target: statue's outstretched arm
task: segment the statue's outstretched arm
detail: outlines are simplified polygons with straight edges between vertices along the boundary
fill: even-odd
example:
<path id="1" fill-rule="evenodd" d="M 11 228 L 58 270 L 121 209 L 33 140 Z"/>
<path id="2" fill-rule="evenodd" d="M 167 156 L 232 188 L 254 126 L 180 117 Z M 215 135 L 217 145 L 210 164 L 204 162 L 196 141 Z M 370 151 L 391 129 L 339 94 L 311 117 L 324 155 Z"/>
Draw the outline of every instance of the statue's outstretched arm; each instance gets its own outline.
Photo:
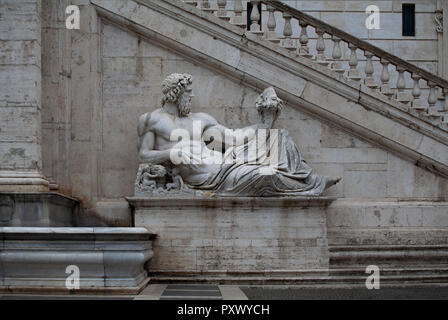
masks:
<path id="1" fill-rule="evenodd" d="M 219 123 L 211 116 L 207 114 L 204 114 L 204 119 L 206 119 L 206 124 L 203 136 L 204 141 L 208 141 L 213 140 L 213 144 L 217 145 L 224 145 L 226 149 L 233 146 L 238 145 L 244 144 L 245 141 L 250 140 L 254 138 L 257 127 L 257 125 L 253 125 L 239 129 L 230 129 Z"/>

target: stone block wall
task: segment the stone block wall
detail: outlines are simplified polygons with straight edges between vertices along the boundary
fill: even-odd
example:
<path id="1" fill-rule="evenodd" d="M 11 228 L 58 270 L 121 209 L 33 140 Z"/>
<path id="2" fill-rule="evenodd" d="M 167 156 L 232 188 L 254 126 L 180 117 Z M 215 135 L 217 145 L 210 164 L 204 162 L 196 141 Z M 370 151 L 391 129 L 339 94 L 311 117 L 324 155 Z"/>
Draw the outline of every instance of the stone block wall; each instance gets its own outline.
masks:
<path id="1" fill-rule="evenodd" d="M 0 190 L 45 190 L 47 182 L 40 176 L 42 165 L 41 144 L 42 146 L 41 124 L 41 0 L 7 0 L 0 2 L 1 17 L 0 22 L 0 122 Z M 32 179 L 33 185 L 28 184 Z"/>
<path id="2" fill-rule="evenodd" d="M 98 21 L 94 7 L 87 1 L 76 1 L 81 7 L 81 30 L 63 30 L 65 2 L 55 6 L 51 1 L 44 1 L 44 5 L 53 13 L 45 18 L 43 59 L 46 63 L 44 68 L 45 103 L 46 113 L 44 122 L 44 171 L 56 181 L 65 192 L 82 200 L 88 215 L 100 216 L 110 224 L 127 225 L 131 223 L 129 209 L 124 197 L 133 195 L 133 185 L 137 167 L 137 122 L 140 115 L 158 108 L 161 95 L 160 83 L 171 72 L 185 72 L 193 75 L 195 95 L 193 99 L 193 112 L 201 111 L 209 113 L 226 126 L 236 128 L 255 123 L 258 116 L 253 104 L 260 91 L 245 84 L 244 79 L 232 79 L 219 71 L 203 64 L 195 63 L 181 55 L 103 19 Z M 343 130 L 307 114 L 298 108 L 285 107 L 276 125 L 288 130 L 302 152 L 303 158 L 320 174 L 343 176 L 342 182 L 328 191 L 328 195 L 349 198 L 407 198 L 446 199 L 448 184 L 447 180 Z M 313 86 L 306 86 L 304 96 L 313 96 Z M 335 105 L 344 104 L 344 99 L 334 100 Z"/>
<path id="3" fill-rule="evenodd" d="M 104 23 L 102 29 L 103 95 L 103 148 L 102 163 L 103 171 L 101 177 L 102 195 L 107 198 L 115 198 L 133 193 L 134 172 L 137 167 L 137 151 L 135 143 L 137 136 L 135 124 L 140 114 L 154 110 L 158 107 L 161 94 L 160 84 L 166 76 L 173 72 L 189 73 L 193 75 L 195 96 L 192 101 L 194 112 L 208 112 L 225 125 L 231 128 L 243 127 L 257 122 L 259 118 L 254 106 L 258 92 L 240 82 L 233 81 L 206 67 L 191 62 L 177 54 L 108 23 Z M 373 145 L 293 108 L 285 107 L 280 116 L 277 126 L 288 130 L 302 152 L 303 158 L 319 173 L 343 176 L 343 182 L 329 190 L 327 194 L 343 197 L 421 197 L 435 198 L 446 197 L 447 181 L 432 174 Z M 112 183 L 121 180 L 121 184 Z"/>

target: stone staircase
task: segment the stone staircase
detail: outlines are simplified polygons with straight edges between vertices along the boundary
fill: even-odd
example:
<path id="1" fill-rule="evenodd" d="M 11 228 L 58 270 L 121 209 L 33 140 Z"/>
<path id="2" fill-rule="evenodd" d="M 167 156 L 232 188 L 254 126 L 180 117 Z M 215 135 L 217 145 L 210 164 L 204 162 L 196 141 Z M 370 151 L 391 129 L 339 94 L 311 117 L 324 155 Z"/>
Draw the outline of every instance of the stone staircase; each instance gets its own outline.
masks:
<path id="1" fill-rule="evenodd" d="M 220 19 L 246 30 L 250 33 L 284 48 L 294 55 L 308 59 L 360 85 L 359 89 L 368 92 L 372 90 L 381 94 L 388 99 L 399 102 L 401 107 L 408 112 L 446 130 L 448 129 L 448 81 L 410 63 L 352 35 L 285 4 L 277 0 L 247 1 L 236 0 L 232 1 L 221 0 L 211 3 L 207 0 L 200 1 L 183 1 L 188 4 L 210 14 L 214 14 Z M 292 20 L 296 19 L 300 28 L 300 35 L 298 39 L 293 38 Z M 280 35 L 275 31 L 278 23 L 276 12 L 280 12 L 282 16 L 283 31 Z M 262 12 L 258 12 L 260 2 L 262 10 L 268 11 L 268 19 L 266 25 L 260 25 Z M 346 43 L 350 53 L 348 61 L 343 59 L 342 43 Z M 413 81 L 413 89 L 407 89 L 405 77 L 406 72 Z M 314 52 L 310 45 L 309 32 L 317 38 Z M 391 71 L 397 73 L 397 81 L 394 85 L 390 83 L 391 75 L 389 66 L 393 67 Z M 359 52 L 364 55 L 365 67 L 362 71 L 359 66 Z M 380 76 L 374 75 L 375 66 L 381 64 L 382 68 Z M 245 15 L 248 11 L 242 8 L 251 6 L 250 20 Z M 326 50 L 332 41 L 332 50 Z M 422 91 L 426 91 L 426 96 L 423 100 Z M 438 99 L 442 100 L 437 107 Z M 247 21 L 252 21 L 249 27 Z"/>
<path id="2" fill-rule="evenodd" d="M 448 259 L 448 246 L 444 245 L 370 245 L 358 246 L 354 245 L 340 246 L 329 245 L 330 275 L 331 282 L 358 285 L 364 285 L 367 276 L 366 271 L 366 266 L 375 265 L 380 268 L 380 281 L 389 285 L 411 285 L 446 284 L 448 281 L 448 270 L 446 262 Z"/>

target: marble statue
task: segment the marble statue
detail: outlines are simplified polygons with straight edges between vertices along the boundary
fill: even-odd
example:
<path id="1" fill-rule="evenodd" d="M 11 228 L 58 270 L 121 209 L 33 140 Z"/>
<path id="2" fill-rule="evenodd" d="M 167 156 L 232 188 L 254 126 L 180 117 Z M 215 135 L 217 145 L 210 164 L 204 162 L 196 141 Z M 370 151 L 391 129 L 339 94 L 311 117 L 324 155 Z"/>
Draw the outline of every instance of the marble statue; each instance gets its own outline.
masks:
<path id="1" fill-rule="evenodd" d="M 232 130 L 218 123 L 210 114 L 191 112 L 192 84 L 192 76 L 187 74 L 171 74 L 162 82 L 162 93 L 161 108 L 141 116 L 139 120 L 138 131 L 139 138 L 138 146 L 141 165 L 138 172 L 135 187 L 136 195 L 150 195 L 188 193 L 200 195 L 233 196 L 319 196 L 329 187 L 340 181 L 340 177 L 328 177 L 315 174 L 302 158 L 296 145 L 286 130 L 273 128 L 283 104 L 272 87 L 267 88 L 258 98 L 255 105 L 260 117 L 259 123 L 240 129 Z"/>

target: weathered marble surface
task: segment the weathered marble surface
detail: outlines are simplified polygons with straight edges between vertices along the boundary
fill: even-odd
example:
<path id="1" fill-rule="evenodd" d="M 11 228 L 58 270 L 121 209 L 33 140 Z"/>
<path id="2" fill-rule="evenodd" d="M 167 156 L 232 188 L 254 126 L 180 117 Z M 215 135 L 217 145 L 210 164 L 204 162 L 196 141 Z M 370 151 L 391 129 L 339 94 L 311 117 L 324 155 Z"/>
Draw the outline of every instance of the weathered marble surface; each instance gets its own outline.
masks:
<path id="1" fill-rule="evenodd" d="M 325 208 L 335 199 L 326 197 L 294 197 L 265 199 L 261 198 L 237 198 L 211 198 L 213 199 L 181 198 L 170 200 L 159 198 L 126 198 L 134 209 L 135 226 L 147 226 L 159 236 L 154 242 L 154 257 L 148 265 L 148 272 L 159 274 L 208 273 L 213 271 L 247 273 L 274 270 L 314 270 L 318 272 L 328 272 L 328 249 L 326 231 Z"/>
<path id="2" fill-rule="evenodd" d="M 54 292 L 70 292 L 66 287 L 66 266 L 75 265 L 80 268 L 80 289 L 72 292 L 107 292 L 138 293 L 148 282 L 147 273 L 142 267 L 153 255 L 151 241 L 155 235 L 144 228 L 48 228 L 0 227 L 0 237 L 1 241 L 0 254 L 0 291 L 17 292 L 49 291 Z"/>
<path id="3" fill-rule="evenodd" d="M 42 174 L 42 124 L 41 115 L 42 103 L 41 99 L 42 91 L 41 46 L 42 48 L 41 29 L 42 24 L 41 15 L 41 0 L 19 0 L 15 1 L 1 1 L 0 10 L 2 17 L 0 21 L 0 36 L 2 40 L 0 58 L 0 192 L 25 192 L 48 191 L 48 182 Z"/>
<path id="4" fill-rule="evenodd" d="M 254 103 L 259 115 L 258 123 L 242 128 L 228 129 L 207 113 L 196 113 L 191 110 L 191 103 L 193 79 L 192 75 L 172 73 L 161 84 L 163 94 L 160 107 L 151 113 L 141 115 L 138 124 L 138 140 L 139 158 L 142 163 L 139 167 L 135 184 L 135 194 L 162 195 L 169 193 L 178 193 L 199 190 L 215 196 L 265 197 L 280 196 L 319 196 L 328 188 L 340 181 L 341 177 L 328 177 L 315 174 L 310 166 L 303 160 L 298 148 L 286 130 L 276 128 L 275 123 L 281 112 L 283 101 L 278 98 L 273 87 L 268 87 L 259 95 Z"/>

